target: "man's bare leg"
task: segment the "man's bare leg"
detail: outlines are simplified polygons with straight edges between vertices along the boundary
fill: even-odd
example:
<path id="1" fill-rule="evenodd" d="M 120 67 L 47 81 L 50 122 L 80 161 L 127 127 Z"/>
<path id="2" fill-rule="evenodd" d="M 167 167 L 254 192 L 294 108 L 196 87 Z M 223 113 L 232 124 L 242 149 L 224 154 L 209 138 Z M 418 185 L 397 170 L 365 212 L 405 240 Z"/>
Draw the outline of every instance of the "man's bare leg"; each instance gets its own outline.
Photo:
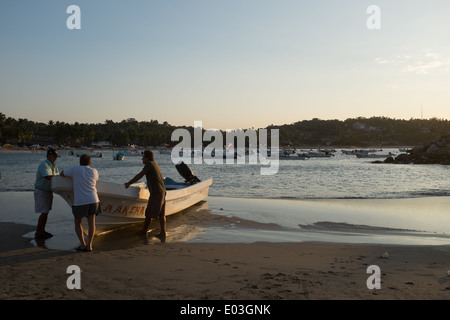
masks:
<path id="1" fill-rule="evenodd" d="M 48 217 L 48 213 L 41 213 L 39 217 L 35 235 L 36 238 L 45 239 L 52 237 L 53 235 L 45 231 L 45 229 Z"/>
<path id="2" fill-rule="evenodd" d="M 90 251 L 92 251 L 93 237 L 94 239 L 95 231 L 95 214 L 93 214 L 88 216 L 89 233 L 88 234 L 88 242 L 86 246 L 86 248 Z"/>
<path id="3" fill-rule="evenodd" d="M 144 225 L 141 231 L 137 232 L 136 231 L 136 235 L 146 235 L 148 231 L 151 221 L 151 218 L 146 218 L 144 222 Z"/>
<path id="4" fill-rule="evenodd" d="M 75 218 L 75 222 L 74 220 L 75 226 L 75 231 L 77 236 L 80 241 L 80 245 L 81 244 L 79 248 L 81 249 L 86 248 L 86 245 L 83 234 L 83 228 L 81 222 L 82 224 L 82 218 Z"/>
<path id="5" fill-rule="evenodd" d="M 159 216 L 160 226 L 160 233 L 154 236 L 161 240 L 161 242 L 165 242 L 166 236 L 166 217 L 164 216 L 160 217 Z"/>

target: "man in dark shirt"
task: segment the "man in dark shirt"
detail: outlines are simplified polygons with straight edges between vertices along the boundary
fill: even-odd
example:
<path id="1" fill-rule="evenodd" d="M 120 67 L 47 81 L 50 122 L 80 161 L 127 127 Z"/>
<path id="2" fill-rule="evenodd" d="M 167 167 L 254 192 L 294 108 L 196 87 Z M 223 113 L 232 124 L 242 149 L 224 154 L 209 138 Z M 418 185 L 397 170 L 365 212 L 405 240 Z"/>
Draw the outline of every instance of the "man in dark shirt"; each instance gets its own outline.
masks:
<path id="1" fill-rule="evenodd" d="M 135 177 L 125 184 L 125 188 L 127 188 L 132 184 L 138 181 L 145 175 L 147 180 L 147 185 L 150 192 L 150 198 L 145 213 L 145 220 L 143 229 L 136 234 L 146 235 L 152 219 L 159 218 L 161 230 L 159 234 L 155 235 L 163 242 L 165 242 L 166 234 L 165 202 L 166 191 L 163 178 L 158 164 L 154 160 L 154 156 L 152 150 L 144 150 L 142 161 L 145 166 Z"/>

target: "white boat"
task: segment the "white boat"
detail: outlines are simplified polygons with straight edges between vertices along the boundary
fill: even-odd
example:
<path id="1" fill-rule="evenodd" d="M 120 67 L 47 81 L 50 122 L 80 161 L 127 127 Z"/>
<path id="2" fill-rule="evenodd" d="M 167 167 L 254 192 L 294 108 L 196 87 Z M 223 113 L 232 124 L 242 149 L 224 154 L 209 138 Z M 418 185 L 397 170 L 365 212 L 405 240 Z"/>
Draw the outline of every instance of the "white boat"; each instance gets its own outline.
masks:
<path id="1" fill-rule="evenodd" d="M 377 152 L 375 149 L 356 149 L 352 150 L 341 150 L 342 153 L 346 155 L 355 155 L 362 154 L 364 156 L 366 154 Z M 383 151 L 382 150 L 378 150 L 379 151 Z"/>
<path id="2" fill-rule="evenodd" d="M 122 157 L 137 156 L 142 156 L 142 154 L 139 150 L 129 148 L 131 149 L 117 149 L 117 152 L 114 152 L 114 157 L 119 156 L 119 157 L 124 156 Z M 114 159 L 117 160 L 119 159 Z"/>
<path id="3" fill-rule="evenodd" d="M 88 153 L 86 152 L 75 152 L 76 157 L 81 157 L 83 154 L 87 154 L 88 155 L 92 158 L 103 158 L 103 154 L 100 152 L 93 153 L 93 152 Z"/>
<path id="4" fill-rule="evenodd" d="M 102 158 L 103 156 L 102 152 L 98 152 L 94 153 L 92 151 L 88 152 L 81 152 L 77 151 L 75 152 L 71 150 L 69 152 L 68 150 L 68 155 L 71 156 L 81 157 L 82 156 L 80 155 L 87 154 L 92 158 Z"/>
<path id="5" fill-rule="evenodd" d="M 293 153 L 295 154 L 289 154 L 279 155 L 279 160 L 306 160 L 310 158 L 305 154 L 299 154 Z"/>
<path id="6" fill-rule="evenodd" d="M 309 152 L 307 153 L 299 154 L 297 155 L 309 158 L 326 158 L 333 157 L 334 155 L 328 152 Z"/>
<path id="7" fill-rule="evenodd" d="M 142 222 L 145 218 L 145 210 L 147 206 L 150 193 L 145 183 L 134 184 L 127 189 L 121 184 L 98 181 L 96 185 L 103 212 L 96 217 L 96 234 L 101 233 L 122 227 L 126 225 Z M 201 181 L 196 177 L 192 175 L 189 168 L 183 163 L 182 164 L 195 180 L 187 180 L 183 183 L 176 182 L 169 178 L 165 178 L 166 194 L 166 206 L 165 210 L 166 216 L 179 212 L 190 207 L 207 198 L 212 179 Z M 73 185 L 71 177 L 54 176 L 52 179 L 52 191 L 60 196 L 72 207 L 73 202 Z M 182 173 L 177 165 L 180 173 L 186 178 Z"/>
<path id="8" fill-rule="evenodd" d="M 285 157 L 296 154 L 295 150 L 287 149 L 282 149 L 280 150 L 279 151 L 279 157 L 283 157 L 283 156 Z"/>
<path id="9" fill-rule="evenodd" d="M 387 158 L 394 155 L 391 153 L 387 154 L 383 154 L 367 153 L 357 153 L 355 154 L 357 158 Z"/>

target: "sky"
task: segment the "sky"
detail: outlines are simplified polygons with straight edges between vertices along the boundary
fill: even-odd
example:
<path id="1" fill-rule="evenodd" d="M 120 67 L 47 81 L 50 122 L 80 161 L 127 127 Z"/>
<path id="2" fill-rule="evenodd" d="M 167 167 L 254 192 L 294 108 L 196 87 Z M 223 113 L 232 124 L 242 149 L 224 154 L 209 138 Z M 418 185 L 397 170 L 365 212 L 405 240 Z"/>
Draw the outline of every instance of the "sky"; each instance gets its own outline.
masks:
<path id="1" fill-rule="evenodd" d="M 50 120 L 72 123 L 102 123 L 106 120 L 120 121 L 131 118 L 141 121 L 157 120 L 175 125 L 193 126 L 194 121 L 202 121 L 204 129 L 264 128 L 271 124 L 280 125 L 314 118 L 344 120 L 348 118 L 382 116 L 399 119 L 422 118 L 450 118 L 450 0 L 314 0 L 93 0 L 1 0 L 0 6 L 0 112 L 8 117 L 21 118 L 46 123 Z M 72 11 L 66 13 L 70 4 L 80 7 L 80 29 L 68 29 L 67 20 L 72 21 Z M 367 22 L 377 18 L 379 29 L 370 29 Z M 367 11 L 370 5 L 379 6 L 379 16 Z"/>

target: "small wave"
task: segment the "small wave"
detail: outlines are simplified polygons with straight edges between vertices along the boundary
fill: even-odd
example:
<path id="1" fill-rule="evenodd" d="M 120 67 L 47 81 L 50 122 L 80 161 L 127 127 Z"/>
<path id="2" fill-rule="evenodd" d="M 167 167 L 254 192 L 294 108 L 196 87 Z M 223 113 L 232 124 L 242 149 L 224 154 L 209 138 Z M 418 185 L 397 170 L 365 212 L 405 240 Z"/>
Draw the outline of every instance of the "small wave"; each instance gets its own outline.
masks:
<path id="1" fill-rule="evenodd" d="M 266 196 L 259 196 L 243 195 L 235 194 L 231 195 L 225 194 L 210 194 L 210 196 L 220 198 L 227 198 L 250 199 L 256 199 L 279 200 L 366 200 L 378 200 L 391 199 L 389 200 L 402 199 L 418 198 L 429 197 L 445 197 L 450 196 L 450 192 L 445 191 L 429 192 L 423 191 L 425 192 L 416 192 L 396 194 L 385 194 L 377 196 L 298 196 L 300 197 L 292 196 L 274 196 L 270 197 Z"/>
<path id="2" fill-rule="evenodd" d="M 322 222 L 317 222 L 311 225 L 303 225 L 299 224 L 300 229 L 302 230 L 314 232 L 322 232 L 341 233 L 349 235 L 363 234 L 367 235 L 398 236 L 430 237 L 435 238 L 445 239 L 449 239 L 450 235 L 443 233 L 430 232 L 419 230 L 405 229 L 385 227 L 381 227 L 365 225 L 360 225 L 344 223 L 339 223 L 327 221 L 320 221 Z"/>
<path id="3" fill-rule="evenodd" d="M 425 191 L 421 191 L 411 192 L 412 197 L 413 196 L 422 197 L 437 197 L 446 196 L 450 196 L 450 192 L 441 190 L 423 190 Z"/>
<path id="4" fill-rule="evenodd" d="M 302 229 L 307 230 L 328 231 L 351 232 L 377 233 L 382 232 L 421 232 L 417 230 L 401 229 L 397 228 L 381 227 L 365 225 L 359 225 L 339 222 L 321 221 L 315 223 L 311 225 L 305 225 L 299 224 L 298 226 Z"/>

